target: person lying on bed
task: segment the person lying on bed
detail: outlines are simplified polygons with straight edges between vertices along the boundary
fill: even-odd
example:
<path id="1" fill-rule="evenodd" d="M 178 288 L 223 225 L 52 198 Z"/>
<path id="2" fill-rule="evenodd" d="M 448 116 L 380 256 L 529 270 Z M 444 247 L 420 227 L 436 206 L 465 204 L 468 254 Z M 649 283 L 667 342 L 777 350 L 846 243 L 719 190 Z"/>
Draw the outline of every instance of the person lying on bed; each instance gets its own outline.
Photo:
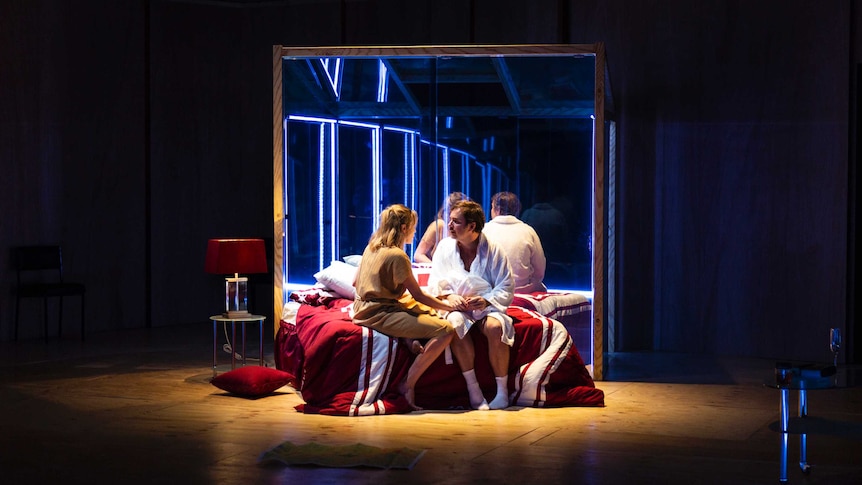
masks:
<path id="1" fill-rule="evenodd" d="M 454 335 L 452 325 L 433 310 L 454 311 L 458 306 L 429 296 L 422 291 L 413 274 L 410 259 L 403 249 L 405 244 L 414 239 L 418 215 L 402 204 L 394 204 L 383 210 L 380 216 L 380 225 L 370 238 L 361 258 L 354 283 L 356 297 L 350 312 L 354 323 L 376 330 L 389 336 L 407 340 L 413 352 L 417 354 L 404 381 L 398 387 L 413 410 L 422 409 L 415 405 L 415 385 L 421 375 L 449 344 Z M 417 341 L 428 339 L 424 346 Z"/>
<path id="2" fill-rule="evenodd" d="M 468 196 L 461 192 L 452 192 L 447 198 L 445 202 L 440 208 L 434 221 L 430 223 L 416 247 L 414 254 L 414 261 L 420 263 L 431 263 L 438 242 L 448 236 L 448 216 L 451 205 L 460 200 L 470 200 Z"/>
<path id="3" fill-rule="evenodd" d="M 501 409 L 509 407 L 508 382 L 508 367 L 510 348 L 514 342 L 515 333 L 512 318 L 505 314 L 514 297 L 514 282 L 506 255 L 502 249 L 482 234 L 485 217 L 481 205 L 472 201 L 459 201 L 452 206 L 448 225 L 450 237 L 440 241 L 433 257 L 428 292 L 464 310 L 444 314 L 454 328 L 458 338 L 453 338 L 450 346 L 467 384 L 471 406 L 478 410 Z M 475 350 L 469 333 L 472 328 L 477 328 L 487 338 L 490 364 L 496 379 L 497 388 L 496 395 L 490 403 L 485 399 L 474 372 Z"/>
<path id="4" fill-rule="evenodd" d="M 515 282 L 515 293 L 523 293 L 544 292 L 548 290 L 543 283 L 546 266 L 546 258 L 540 238 L 532 227 L 518 219 L 521 209 L 521 204 L 517 196 L 510 192 L 498 192 L 491 198 L 491 219 L 484 227 L 482 231 L 490 240 L 501 246 L 506 253 Z"/>

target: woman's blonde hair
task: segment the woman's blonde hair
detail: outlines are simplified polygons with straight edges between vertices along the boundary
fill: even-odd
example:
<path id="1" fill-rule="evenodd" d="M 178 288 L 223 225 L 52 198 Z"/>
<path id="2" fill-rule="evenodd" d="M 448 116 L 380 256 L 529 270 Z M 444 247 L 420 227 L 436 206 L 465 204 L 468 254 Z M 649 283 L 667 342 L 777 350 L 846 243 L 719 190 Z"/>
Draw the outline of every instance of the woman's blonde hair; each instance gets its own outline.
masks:
<path id="1" fill-rule="evenodd" d="M 401 204 L 394 204 L 385 208 L 380 215 L 380 224 L 378 228 L 371 236 L 368 243 L 369 247 L 373 252 L 383 247 L 402 247 L 406 242 L 404 239 L 417 224 L 418 216 L 416 212 Z M 405 230 L 402 230 L 402 226 L 405 226 Z"/>

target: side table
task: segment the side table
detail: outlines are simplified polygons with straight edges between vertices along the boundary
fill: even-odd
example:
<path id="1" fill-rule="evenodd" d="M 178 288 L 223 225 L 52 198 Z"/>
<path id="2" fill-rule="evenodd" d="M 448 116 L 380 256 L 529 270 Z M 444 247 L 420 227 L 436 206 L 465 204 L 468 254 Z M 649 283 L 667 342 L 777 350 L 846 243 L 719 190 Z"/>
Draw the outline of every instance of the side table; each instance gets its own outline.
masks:
<path id="1" fill-rule="evenodd" d="M 798 417 L 802 420 L 808 416 L 808 391 L 844 388 L 859 385 L 859 374 L 852 369 L 839 366 L 835 374 L 828 376 L 811 376 L 801 375 L 800 367 L 789 366 L 783 369 L 786 377 L 779 378 L 779 367 L 776 367 L 776 377 L 765 381 L 764 386 L 780 390 L 779 411 L 780 415 L 779 430 L 781 434 L 780 444 L 779 482 L 786 483 L 788 479 L 787 470 L 790 412 L 790 391 L 796 391 L 798 396 Z M 810 466 L 807 460 L 807 432 L 803 421 L 797 433 L 799 436 L 799 466 L 801 471 L 806 474 L 810 472 Z M 803 363 L 802 368 L 808 368 Z"/>
<path id="2" fill-rule="evenodd" d="M 264 366 L 263 341 L 263 333 L 265 316 L 257 315 L 250 315 L 243 317 L 229 317 L 222 314 L 218 314 L 209 317 L 213 324 L 213 377 L 217 376 L 217 357 L 218 353 L 217 348 L 218 337 L 217 328 L 219 322 L 225 323 L 230 322 L 232 331 L 231 354 L 231 370 L 235 369 L 236 361 L 235 343 L 236 341 L 236 324 L 240 323 L 242 327 L 242 365 L 245 366 L 246 360 L 246 323 L 257 321 L 259 324 L 259 365 Z"/>

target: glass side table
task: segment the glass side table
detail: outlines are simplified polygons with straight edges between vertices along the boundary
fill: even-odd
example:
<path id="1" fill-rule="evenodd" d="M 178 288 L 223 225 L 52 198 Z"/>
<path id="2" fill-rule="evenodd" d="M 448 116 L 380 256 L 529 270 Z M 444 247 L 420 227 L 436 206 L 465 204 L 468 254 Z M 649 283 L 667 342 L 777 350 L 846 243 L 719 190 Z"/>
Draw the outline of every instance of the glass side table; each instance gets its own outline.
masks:
<path id="1" fill-rule="evenodd" d="M 776 366 L 775 377 L 766 381 L 763 385 L 780 391 L 779 410 L 780 414 L 779 425 L 781 436 L 779 482 L 787 482 L 787 465 L 790 413 L 789 409 L 790 391 L 796 391 L 798 396 L 798 417 L 805 419 L 808 415 L 808 391 L 835 389 L 858 386 L 860 382 L 860 369 L 838 366 L 834 374 L 826 376 L 818 376 L 814 370 L 815 366 L 808 364 L 792 364 L 786 367 Z M 799 433 L 799 466 L 801 471 L 806 474 L 810 472 L 810 466 L 807 460 L 807 432 L 803 425 Z M 801 369 L 809 370 L 803 375 Z"/>
<path id="2" fill-rule="evenodd" d="M 259 365 L 264 366 L 263 341 L 263 333 L 265 316 L 257 315 L 250 315 L 242 317 L 229 317 L 221 314 L 209 317 L 213 324 L 213 377 L 217 376 L 217 345 L 218 339 L 217 326 L 219 322 L 225 323 L 230 322 L 232 331 L 231 356 L 231 370 L 235 369 L 236 363 L 236 354 L 235 350 L 236 334 L 236 324 L 239 323 L 242 327 L 242 365 L 245 366 L 246 362 L 246 323 L 258 321 L 259 325 Z"/>

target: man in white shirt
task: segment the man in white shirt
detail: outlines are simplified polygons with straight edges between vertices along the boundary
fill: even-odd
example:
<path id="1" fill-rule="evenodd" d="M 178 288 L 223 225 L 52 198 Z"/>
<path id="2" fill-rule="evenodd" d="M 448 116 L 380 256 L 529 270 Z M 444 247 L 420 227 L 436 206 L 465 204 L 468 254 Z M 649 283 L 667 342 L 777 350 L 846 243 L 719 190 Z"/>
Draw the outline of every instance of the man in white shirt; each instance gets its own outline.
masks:
<path id="1" fill-rule="evenodd" d="M 492 197 L 491 204 L 491 219 L 482 230 L 485 235 L 503 249 L 508 259 L 515 282 L 515 293 L 529 293 L 547 290 L 543 283 L 546 267 L 546 259 L 541 241 L 535 230 L 529 225 L 518 219 L 521 209 L 521 205 L 517 196 L 510 192 L 499 192 Z"/>

